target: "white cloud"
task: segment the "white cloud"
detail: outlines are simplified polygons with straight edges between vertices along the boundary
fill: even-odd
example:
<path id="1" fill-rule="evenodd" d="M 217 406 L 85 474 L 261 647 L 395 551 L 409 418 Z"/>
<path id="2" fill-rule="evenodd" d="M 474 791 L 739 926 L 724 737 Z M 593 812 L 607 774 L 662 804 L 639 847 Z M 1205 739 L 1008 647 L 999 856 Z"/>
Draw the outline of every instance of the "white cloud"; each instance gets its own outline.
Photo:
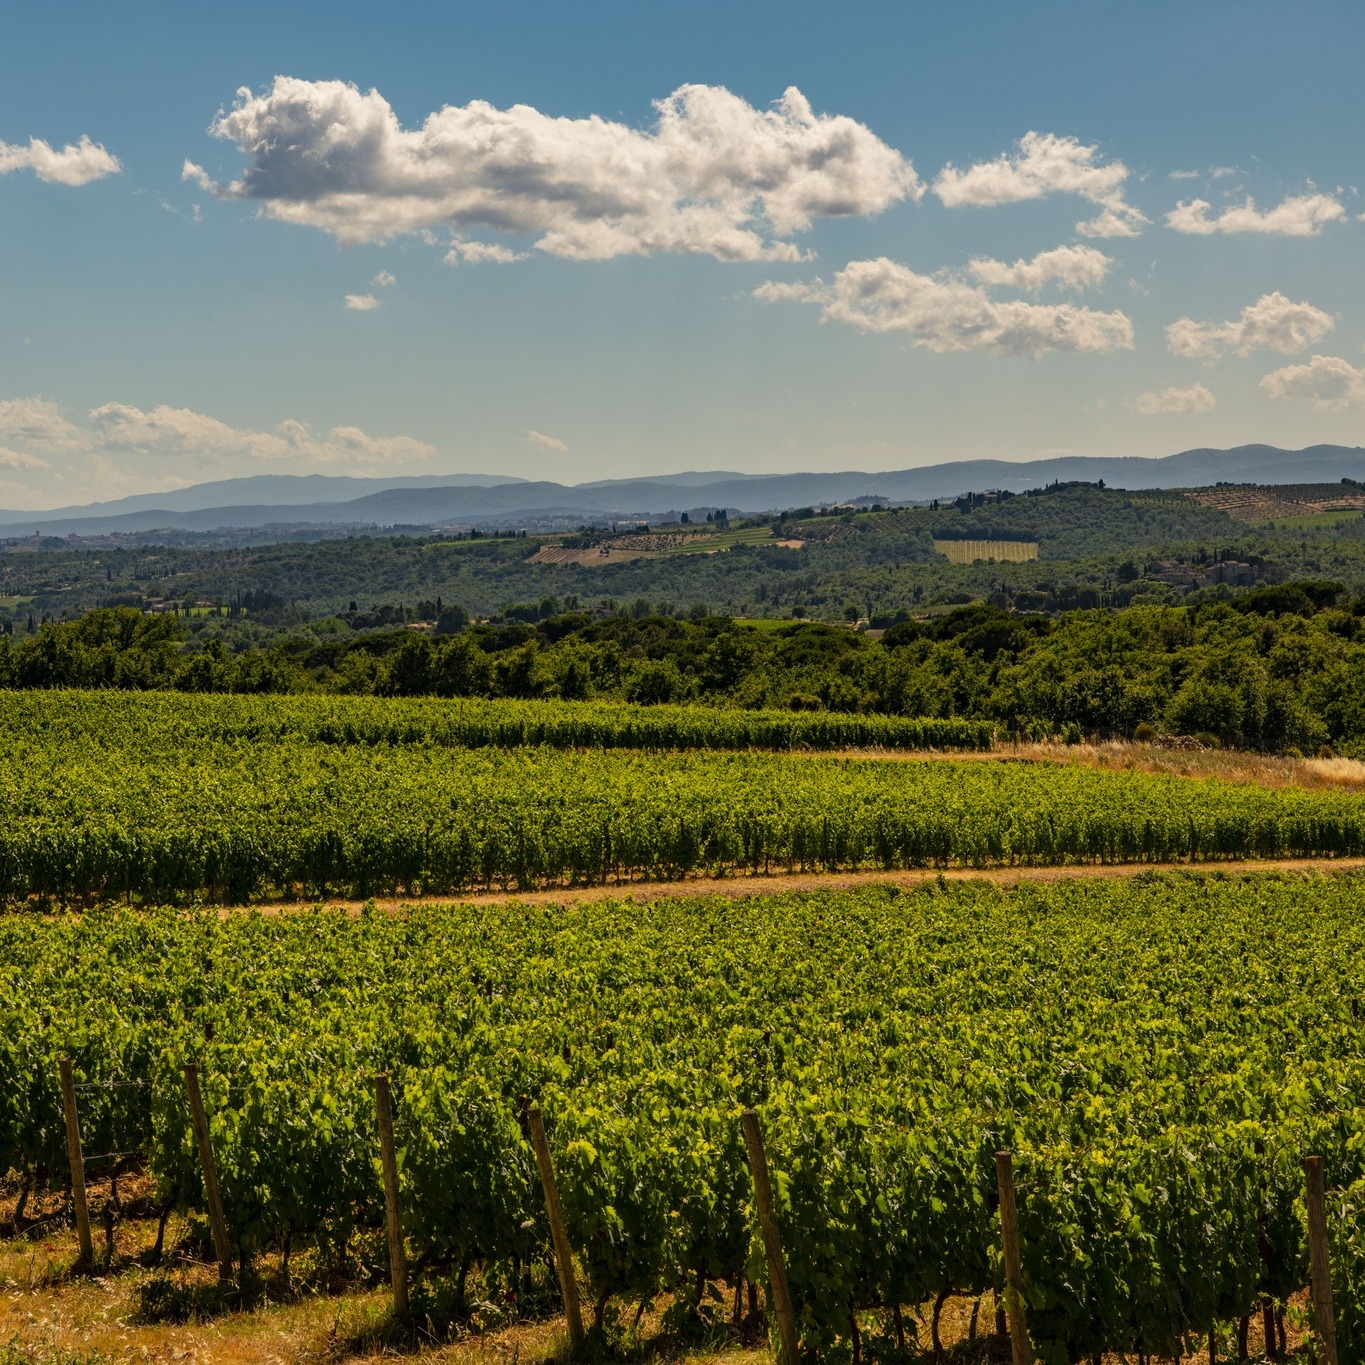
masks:
<path id="1" fill-rule="evenodd" d="M 1365 406 L 1365 369 L 1356 368 L 1342 358 L 1314 354 L 1308 363 L 1289 366 L 1267 374 L 1260 380 L 1260 388 L 1273 398 L 1310 400 L 1317 408 L 1324 410 L 1340 410 Z"/>
<path id="2" fill-rule="evenodd" d="M 1125 238 L 1138 236 L 1142 226 L 1150 222 L 1138 209 L 1119 198 L 1104 204 L 1100 214 L 1093 218 L 1075 223 L 1076 231 L 1081 235 L 1096 238 Z"/>
<path id="3" fill-rule="evenodd" d="M 373 437 L 356 427 L 333 427 L 325 439 L 313 438 L 304 424 L 286 423 L 285 427 L 297 428 L 298 435 L 290 438 L 308 452 L 308 459 L 318 463 L 359 462 L 368 467 L 414 462 L 428 459 L 436 454 L 435 448 L 427 443 L 403 436 L 387 437 Z"/>
<path id="4" fill-rule="evenodd" d="M 215 120 L 211 131 L 237 145 L 249 159 L 244 175 L 227 186 L 215 186 L 201 169 L 187 162 L 183 175 L 221 195 L 257 201 L 269 217 L 328 230 L 344 243 L 370 242 L 421 229 L 475 227 L 534 234 L 539 250 L 580 260 L 664 251 L 708 254 L 726 260 L 793 259 L 800 255 L 787 239 L 817 218 L 873 214 L 924 189 L 908 160 L 851 117 L 815 114 L 801 92 L 790 87 L 772 109 L 756 109 L 721 86 L 684 85 L 656 105 L 657 123 L 648 132 L 602 118 L 554 118 L 524 104 L 501 110 L 483 101 L 443 107 L 415 129 L 404 129 L 382 95 L 338 81 L 314 82 L 280 75 L 264 94 L 241 89 L 235 106 Z"/>
<path id="5" fill-rule="evenodd" d="M 79 425 L 64 418 L 55 402 L 40 398 L 0 400 L 0 463 L 10 468 L 36 469 L 49 467 L 43 456 L 130 453 L 210 463 L 236 459 L 322 464 L 363 463 L 366 467 L 424 460 L 436 454 L 433 446 L 404 436 L 375 438 L 354 427 L 335 427 L 325 435 L 315 435 L 305 423 L 287 419 L 273 433 L 239 429 L 193 410 L 160 405 L 145 411 L 129 404 L 108 403 L 89 412 L 89 425 Z"/>
<path id="6" fill-rule="evenodd" d="M 373 277 L 372 284 L 379 287 L 390 287 L 396 283 L 396 276 L 387 270 L 381 270 Z"/>
<path id="7" fill-rule="evenodd" d="M 424 459 L 436 453 L 431 445 L 405 437 L 372 438 L 355 427 L 334 427 L 326 437 L 314 436 L 307 424 L 286 419 L 273 434 L 237 429 L 209 416 L 160 404 L 148 412 L 129 405 L 112 403 L 93 410 L 90 415 L 97 443 L 103 448 L 211 462 L 235 458 L 275 461 L 302 460 L 319 465 L 361 460 L 367 463 L 392 464 Z"/>
<path id="8" fill-rule="evenodd" d="M 514 251 L 500 244 L 456 239 L 443 259 L 445 264 L 456 265 L 462 260 L 468 263 L 484 263 L 507 264 L 527 259 L 529 253 Z"/>
<path id="9" fill-rule="evenodd" d="M 1100 206 L 1101 212 L 1094 218 L 1076 224 L 1081 235 L 1097 237 L 1135 237 L 1148 219 L 1122 196 L 1129 171 L 1121 161 L 1101 161 L 1098 146 L 1082 144 L 1077 138 L 1031 131 L 1018 140 L 1015 154 L 1003 153 L 994 160 L 959 169 L 949 162 L 934 181 L 933 191 L 947 207 L 996 205 L 1038 199 L 1052 193 L 1074 193 Z"/>
<path id="10" fill-rule="evenodd" d="M 362 311 L 372 311 L 381 307 L 380 300 L 370 294 L 346 294 L 344 302 L 347 310 Z"/>
<path id="11" fill-rule="evenodd" d="M 1243 169 L 1235 166 L 1213 166 L 1208 168 L 1206 172 L 1195 170 L 1178 170 L 1170 172 L 1168 178 L 1175 180 L 1192 180 L 1199 179 L 1206 175 L 1214 181 L 1246 173 Z"/>
<path id="12" fill-rule="evenodd" d="M 876 333 L 902 332 L 910 336 L 912 344 L 940 352 L 971 350 L 1035 357 L 1048 351 L 1099 352 L 1132 348 L 1133 324 L 1122 312 L 1102 312 L 1070 304 L 1046 305 L 991 298 L 984 289 L 952 277 L 924 276 L 885 258 L 852 262 L 836 274 L 831 285 L 818 280 L 808 284 L 768 283 L 753 291 L 764 302 L 799 301 L 820 305 L 823 320 L 843 322 Z"/>
<path id="13" fill-rule="evenodd" d="M 188 410 L 161 405 L 147 411 L 126 404 L 108 403 L 90 412 L 95 443 L 102 447 L 163 456 L 187 457 L 204 460 L 240 457 L 265 460 L 288 458 L 296 451 L 285 436 L 237 430 L 214 418 Z"/>
<path id="14" fill-rule="evenodd" d="M 1184 234 L 1205 235 L 1236 233 L 1262 233 L 1289 236 L 1317 236 L 1325 224 L 1345 220 L 1347 212 L 1334 197 L 1323 194 L 1310 194 L 1285 198 L 1274 208 L 1259 211 L 1250 197 L 1243 204 L 1230 206 L 1211 218 L 1211 204 L 1201 198 L 1182 203 L 1166 214 L 1167 227 Z"/>
<path id="15" fill-rule="evenodd" d="M 1159 390 L 1150 390 L 1138 396 L 1130 405 L 1141 415 L 1202 414 L 1213 410 L 1218 403 L 1215 397 L 1203 384 L 1196 384 L 1186 387 L 1169 387 Z"/>
<path id="16" fill-rule="evenodd" d="M 0 175 L 22 169 L 31 169 L 39 180 L 74 187 L 83 186 L 93 181 L 118 172 L 122 169 L 121 162 L 101 145 L 91 141 L 88 135 L 83 135 L 77 144 L 69 144 L 57 150 L 41 139 L 31 138 L 27 146 L 0 141 Z"/>
<path id="17" fill-rule="evenodd" d="M 1167 326 L 1165 331 L 1168 348 L 1174 354 L 1194 358 L 1217 356 L 1225 348 L 1243 356 L 1260 347 L 1286 354 L 1298 352 L 1322 339 L 1335 325 L 1331 315 L 1306 302 L 1294 302 L 1277 291 L 1263 296 L 1243 309 L 1239 318 L 1220 323 L 1201 323 L 1185 316 Z"/>
<path id="18" fill-rule="evenodd" d="M 202 190 L 208 193 L 216 193 L 219 187 L 205 169 L 192 161 L 185 159 L 182 164 L 181 178 L 182 182 L 192 183 Z"/>
<path id="19" fill-rule="evenodd" d="M 84 450 L 89 445 L 89 434 L 63 417 L 57 404 L 49 400 L 35 397 L 0 401 L 0 445 L 22 447 L 31 452 L 58 453 Z"/>
<path id="20" fill-rule="evenodd" d="M 49 462 L 41 458 L 28 453 L 0 446 L 0 467 L 18 471 L 37 471 L 51 468 Z"/>
<path id="21" fill-rule="evenodd" d="M 1011 264 L 989 258 L 975 258 L 969 263 L 968 270 L 981 284 L 1007 286 L 1028 292 L 1037 292 L 1052 280 L 1067 288 L 1081 289 L 1102 284 L 1113 260 L 1096 249 L 1085 246 L 1061 246 L 1037 254 L 1030 260 L 1020 259 Z"/>
<path id="22" fill-rule="evenodd" d="M 824 291 L 823 281 L 811 282 L 791 282 L 769 281 L 762 283 L 752 291 L 752 296 L 760 301 L 769 303 L 784 302 L 810 302 L 817 301 Z"/>
<path id="23" fill-rule="evenodd" d="M 560 439 L 540 432 L 533 429 L 528 429 L 526 435 L 528 442 L 545 450 L 558 453 L 565 453 L 568 449 L 567 444 Z"/>

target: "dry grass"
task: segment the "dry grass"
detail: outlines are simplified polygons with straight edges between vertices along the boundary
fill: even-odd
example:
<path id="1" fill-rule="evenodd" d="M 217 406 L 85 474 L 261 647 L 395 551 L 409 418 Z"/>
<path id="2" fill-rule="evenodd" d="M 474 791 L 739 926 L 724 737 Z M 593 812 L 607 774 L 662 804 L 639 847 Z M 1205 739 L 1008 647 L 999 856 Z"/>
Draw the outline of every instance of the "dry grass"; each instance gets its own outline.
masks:
<path id="1" fill-rule="evenodd" d="M 140 1263 L 152 1238 L 145 1222 L 131 1221 L 119 1226 L 115 1261 L 104 1274 L 74 1276 L 75 1236 L 64 1226 L 45 1237 L 0 1243 L 0 1361 L 5 1365 L 103 1365 L 107 1362 L 170 1362 L 215 1365 L 358 1365 L 398 1358 L 433 1365 L 564 1365 L 570 1352 L 560 1319 L 520 1322 L 483 1332 L 467 1324 L 439 1330 L 420 1322 L 400 1331 L 391 1323 L 387 1292 L 353 1287 L 332 1295 L 300 1284 L 292 1293 L 261 1296 L 249 1307 L 234 1307 L 202 1320 L 176 1324 L 140 1322 L 137 1316 L 138 1289 L 154 1274 Z M 864 1334 L 884 1332 L 876 1359 L 898 1358 L 908 1365 L 1008 1365 L 1008 1343 L 994 1334 L 993 1300 L 988 1293 L 982 1300 L 957 1295 L 944 1303 L 938 1325 L 943 1354 L 933 1350 L 932 1303 L 903 1313 L 907 1351 L 894 1352 L 890 1317 L 868 1311 L 859 1315 Z M 590 1359 L 650 1365 L 773 1365 L 761 1320 L 749 1322 L 742 1336 L 723 1334 L 708 1344 L 664 1332 L 660 1321 L 667 1300 L 659 1300 L 643 1318 L 637 1331 L 619 1330 L 612 1344 L 589 1351 Z M 212 1266 L 172 1254 L 172 1272 L 180 1283 L 212 1286 Z M 1303 1305 L 1295 1302 L 1288 1315 L 1290 1351 L 1303 1347 Z M 1259 1315 L 1253 1316 L 1249 1344 L 1253 1357 L 1263 1355 Z M 1229 1360 L 1235 1340 L 1229 1324 L 1220 1332 L 1220 1358 Z M 1191 1354 L 1202 1355 L 1207 1343 L 1190 1340 Z M 1106 1356 L 1104 1365 L 1125 1365 L 1121 1356 Z"/>
<path id="2" fill-rule="evenodd" d="M 256 1285 L 249 1296 L 231 1290 L 226 1300 L 218 1288 L 215 1267 L 201 1255 L 188 1224 L 178 1216 L 170 1222 L 163 1265 L 150 1265 L 156 1219 L 126 1216 L 115 1222 L 113 1254 L 109 1255 L 100 1226 L 108 1185 L 88 1186 L 96 1253 L 94 1273 L 79 1272 L 77 1243 L 60 1194 L 29 1199 L 26 1233 L 0 1241 L 0 1365 L 96 1365 L 117 1361 L 192 1362 L 196 1365 L 331 1365 L 401 1358 L 463 1365 L 534 1365 L 567 1360 L 567 1339 L 559 1318 L 480 1325 L 477 1318 L 449 1324 L 420 1319 L 400 1329 L 393 1324 L 386 1287 L 326 1281 L 305 1250 L 294 1253 L 297 1273 L 283 1274 L 277 1253 L 256 1262 Z M 701 1351 L 661 1330 L 662 1300 L 622 1340 L 618 1358 L 709 1365 L 727 1361 L 770 1365 L 771 1357 L 758 1330 Z M 178 1301 L 191 1307 L 188 1321 L 146 1321 L 141 1293 L 150 1285 L 172 1286 Z M 0 1218 L 12 1224 L 16 1199 L 12 1187 L 0 1196 Z M 125 1192 L 125 1209 L 135 1205 Z"/>
<path id="3" fill-rule="evenodd" d="M 1139 771 L 1274 787 L 1297 786 L 1312 789 L 1365 790 L 1365 761 L 1341 758 L 1307 758 L 1266 755 L 1230 749 L 1185 749 L 1123 741 L 1068 746 L 1056 744 L 1031 744 L 1002 748 L 982 757 L 1029 759 L 1073 764 L 1111 770 Z"/>

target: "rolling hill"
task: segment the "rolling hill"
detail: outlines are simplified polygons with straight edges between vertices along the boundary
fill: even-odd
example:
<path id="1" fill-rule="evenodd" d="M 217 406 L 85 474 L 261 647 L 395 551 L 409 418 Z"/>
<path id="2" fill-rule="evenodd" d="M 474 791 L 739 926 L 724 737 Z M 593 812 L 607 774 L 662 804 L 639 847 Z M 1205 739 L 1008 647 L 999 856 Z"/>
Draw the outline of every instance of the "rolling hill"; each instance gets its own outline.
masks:
<path id="1" fill-rule="evenodd" d="M 1131 489 L 1206 487 L 1220 482 L 1266 484 L 1339 482 L 1342 478 L 1365 479 L 1365 448 L 1320 445 L 1293 452 L 1262 444 L 1224 450 L 1194 449 L 1163 457 L 1065 457 L 1030 461 L 976 460 L 889 471 L 749 475 L 726 472 L 653 476 L 570 485 L 473 474 L 366 479 L 315 475 L 267 475 L 202 484 L 168 493 L 140 495 L 104 503 L 39 512 L 0 511 L 0 536 L 137 534 L 162 530 L 209 531 L 227 528 L 256 529 L 275 525 L 357 527 L 489 525 L 556 519 L 589 521 L 652 516 L 714 507 L 750 514 L 870 496 L 898 502 L 951 498 L 970 490 L 1005 489 L 1018 492 L 1059 481 L 1096 481 Z"/>

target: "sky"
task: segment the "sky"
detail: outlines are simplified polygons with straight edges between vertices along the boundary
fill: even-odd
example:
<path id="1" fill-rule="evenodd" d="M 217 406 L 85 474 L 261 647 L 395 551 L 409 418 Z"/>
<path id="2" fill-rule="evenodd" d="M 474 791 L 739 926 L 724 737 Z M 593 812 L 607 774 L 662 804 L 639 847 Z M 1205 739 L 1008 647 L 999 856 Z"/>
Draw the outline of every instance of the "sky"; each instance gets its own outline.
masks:
<path id="1" fill-rule="evenodd" d="M 1355 95 L 1365 51 L 1365 5 L 1308 0 L 877 3 L 450 3 L 9 3 L 0 51 L 0 508 L 57 507 L 253 474 L 500 474 L 568 482 L 695 470 L 885 470 L 979 457 L 1023 460 L 1062 453 L 1157 456 L 1200 446 L 1365 444 L 1365 180 Z"/>

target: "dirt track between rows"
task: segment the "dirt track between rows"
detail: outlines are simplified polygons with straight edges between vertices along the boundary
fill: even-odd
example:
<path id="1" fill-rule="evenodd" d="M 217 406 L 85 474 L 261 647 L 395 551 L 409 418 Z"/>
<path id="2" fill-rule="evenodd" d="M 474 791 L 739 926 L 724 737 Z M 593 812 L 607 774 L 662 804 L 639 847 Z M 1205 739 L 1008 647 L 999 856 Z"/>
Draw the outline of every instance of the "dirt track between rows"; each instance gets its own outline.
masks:
<path id="1" fill-rule="evenodd" d="M 295 913 L 317 905 L 359 913 L 367 904 L 390 913 L 409 906 L 448 904 L 536 904 L 567 905 L 626 898 L 647 902 L 679 897 L 722 896 L 741 898 L 822 890 L 850 890 L 883 884 L 911 888 L 938 882 L 986 882 L 997 885 L 1128 878 L 1143 874 L 1179 872 L 1223 876 L 1277 872 L 1292 873 L 1342 874 L 1365 870 L 1365 857 L 1244 860 L 1212 860 L 1204 862 L 1096 864 L 935 869 L 874 870 L 836 873 L 742 874 L 718 878 L 700 877 L 669 881 L 634 880 L 576 887 L 560 887 L 518 892 L 498 889 L 443 895 L 375 898 L 365 901 L 328 897 L 318 901 L 270 902 L 222 909 L 224 915 L 252 909 L 269 914 Z"/>

